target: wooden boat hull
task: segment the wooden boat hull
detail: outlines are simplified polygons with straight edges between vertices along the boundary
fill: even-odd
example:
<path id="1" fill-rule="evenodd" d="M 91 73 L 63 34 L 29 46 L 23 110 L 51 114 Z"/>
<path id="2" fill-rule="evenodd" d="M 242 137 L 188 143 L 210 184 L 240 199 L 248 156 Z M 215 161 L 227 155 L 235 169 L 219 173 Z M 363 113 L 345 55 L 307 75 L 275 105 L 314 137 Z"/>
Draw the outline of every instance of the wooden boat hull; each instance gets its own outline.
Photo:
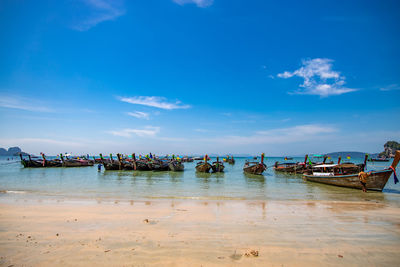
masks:
<path id="1" fill-rule="evenodd" d="M 43 165 L 42 161 L 30 160 L 21 160 L 21 164 L 26 168 L 34 168 L 45 167 L 45 165 Z"/>
<path id="2" fill-rule="evenodd" d="M 46 159 L 45 166 L 46 167 L 62 167 L 62 162 L 60 161 L 55 160 L 51 160 L 47 161 Z"/>
<path id="3" fill-rule="evenodd" d="M 368 159 L 368 161 L 373 162 L 387 162 L 390 160 L 388 159 Z"/>
<path id="4" fill-rule="evenodd" d="M 62 164 L 63 167 L 83 167 L 92 166 L 95 164 L 91 161 L 82 161 L 68 160 L 64 160 Z"/>
<path id="5" fill-rule="evenodd" d="M 136 162 L 128 161 L 125 161 L 121 162 L 121 169 L 126 170 L 136 170 L 135 163 Z"/>
<path id="6" fill-rule="evenodd" d="M 214 173 L 219 172 L 223 172 L 224 170 L 224 165 L 221 163 L 213 163 L 212 167 L 210 168 L 212 168 L 212 172 Z"/>
<path id="7" fill-rule="evenodd" d="M 121 170 L 122 168 L 118 162 L 103 162 L 103 167 L 104 165 L 105 170 Z"/>
<path id="8" fill-rule="evenodd" d="M 277 172 L 294 173 L 294 174 L 299 173 L 303 173 L 305 169 L 303 165 L 295 165 L 291 166 L 279 166 L 272 168 Z"/>
<path id="9" fill-rule="evenodd" d="M 243 171 L 247 173 L 260 175 L 266 170 L 266 166 L 265 164 L 257 163 L 258 164 L 250 165 L 245 165 L 243 169 Z"/>
<path id="10" fill-rule="evenodd" d="M 362 189 L 362 183 L 361 185 L 358 174 L 345 175 L 331 176 L 316 176 L 304 174 L 304 178 L 308 181 L 313 182 L 349 188 Z M 371 172 L 367 179 L 366 186 L 367 190 L 382 191 L 391 175 L 393 171 L 389 169 L 390 170 L 375 171 Z"/>
<path id="11" fill-rule="evenodd" d="M 43 164 L 43 161 L 41 160 L 27 160 L 23 159 L 22 161 L 21 159 L 21 163 L 24 167 L 25 168 L 34 168 L 53 167 L 62 167 L 62 163 L 58 161 L 50 160 L 46 160 Z"/>
<path id="12" fill-rule="evenodd" d="M 201 163 L 203 164 L 198 164 L 196 167 L 196 171 L 199 172 L 204 172 L 208 173 L 210 170 L 212 166 L 210 165 L 212 164 L 206 163 Z"/>
<path id="13" fill-rule="evenodd" d="M 152 161 L 154 162 L 149 162 L 148 164 L 150 169 L 154 171 L 168 171 L 169 169 L 169 164 L 167 162 L 161 161 Z"/>
<path id="14" fill-rule="evenodd" d="M 169 165 L 169 170 L 174 171 L 183 171 L 184 169 L 184 164 L 180 162 L 174 161 L 172 162 L 170 162 Z"/>
<path id="15" fill-rule="evenodd" d="M 147 171 L 151 170 L 150 167 L 146 161 L 140 160 L 138 161 L 136 161 L 136 169 L 140 171 Z"/>

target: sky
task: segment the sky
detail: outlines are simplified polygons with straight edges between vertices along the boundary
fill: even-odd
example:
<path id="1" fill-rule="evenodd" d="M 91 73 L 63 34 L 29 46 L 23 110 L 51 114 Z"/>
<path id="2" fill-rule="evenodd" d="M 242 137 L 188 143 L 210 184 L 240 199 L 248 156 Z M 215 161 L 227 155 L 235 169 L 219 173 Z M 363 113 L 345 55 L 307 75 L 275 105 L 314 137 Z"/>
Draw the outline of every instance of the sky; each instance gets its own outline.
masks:
<path id="1" fill-rule="evenodd" d="M 81 0 L 39 1 L 1 0 L 0 6 L 0 147 L 20 146 L 26 152 L 37 154 L 41 152 L 51 155 L 67 152 L 77 154 L 119 153 L 194 154 L 258 154 L 263 152 L 270 156 L 295 155 L 341 151 L 381 152 L 386 141 L 400 141 L 400 1 L 378 1 L 324 0 L 313 1 L 223 0 L 157 0 L 135 1 Z"/>

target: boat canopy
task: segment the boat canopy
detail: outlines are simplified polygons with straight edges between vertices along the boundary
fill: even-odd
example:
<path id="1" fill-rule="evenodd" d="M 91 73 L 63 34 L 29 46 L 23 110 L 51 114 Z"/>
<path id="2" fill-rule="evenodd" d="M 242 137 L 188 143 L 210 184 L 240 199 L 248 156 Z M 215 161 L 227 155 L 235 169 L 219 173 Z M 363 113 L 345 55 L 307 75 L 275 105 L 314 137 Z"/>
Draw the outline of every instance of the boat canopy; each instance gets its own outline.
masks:
<path id="1" fill-rule="evenodd" d="M 334 167 L 338 165 L 336 164 L 323 164 L 314 166 L 312 167 L 316 168 L 325 168 Z"/>

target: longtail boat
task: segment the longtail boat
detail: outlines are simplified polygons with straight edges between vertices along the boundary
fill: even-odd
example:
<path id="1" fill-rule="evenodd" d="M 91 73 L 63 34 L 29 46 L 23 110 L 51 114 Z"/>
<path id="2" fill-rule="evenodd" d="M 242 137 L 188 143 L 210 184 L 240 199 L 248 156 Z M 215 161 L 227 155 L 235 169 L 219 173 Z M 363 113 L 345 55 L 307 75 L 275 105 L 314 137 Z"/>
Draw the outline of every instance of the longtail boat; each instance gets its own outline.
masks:
<path id="1" fill-rule="evenodd" d="M 233 156 L 226 155 L 228 156 L 222 160 L 230 164 L 234 164 L 235 162 L 235 160 Z"/>
<path id="2" fill-rule="evenodd" d="M 42 158 L 41 160 L 37 158 L 36 159 L 32 159 L 31 155 L 28 155 L 28 160 L 23 158 L 21 154 L 20 155 L 21 163 L 24 167 L 25 168 L 34 168 L 53 167 L 61 167 L 62 165 L 62 163 L 58 160 L 56 159 L 52 160 L 48 160 L 46 159 L 44 154 L 42 152 Z"/>
<path id="3" fill-rule="evenodd" d="M 43 163 L 43 167 L 62 167 L 62 162 L 58 159 L 51 160 L 47 160 L 44 153 L 42 153 Z"/>
<path id="4" fill-rule="evenodd" d="M 312 174 L 304 174 L 304 179 L 308 181 L 343 187 L 353 188 L 358 189 L 363 189 L 363 186 L 360 180 L 359 176 L 360 172 L 348 174 L 340 172 L 340 168 L 339 164 L 334 166 L 326 165 L 320 165 L 314 166 Z M 395 183 L 397 183 L 397 179 L 395 170 L 399 162 L 400 158 L 400 151 L 398 150 L 392 163 L 391 166 L 383 170 L 377 171 L 371 171 L 367 173 L 363 173 L 364 175 L 367 174 L 365 180 L 366 180 L 365 187 L 367 190 L 382 191 L 386 184 L 392 173 L 394 173 L 395 177 Z"/>
<path id="5" fill-rule="evenodd" d="M 42 163 L 38 161 L 34 160 L 32 160 L 31 155 L 28 155 L 28 160 L 23 158 L 24 157 L 20 154 L 19 154 L 21 162 L 22 165 L 26 168 L 39 167 L 43 167 Z"/>
<path id="6" fill-rule="evenodd" d="M 137 161 L 135 157 L 136 170 L 143 171 L 147 171 L 151 170 L 151 169 L 148 163 L 149 160 L 146 158 L 141 158 L 141 157 L 140 155 L 138 160 Z"/>
<path id="7" fill-rule="evenodd" d="M 378 158 L 368 158 L 368 161 L 373 162 L 387 162 L 391 159 L 383 157 L 382 157 Z"/>
<path id="8" fill-rule="evenodd" d="M 63 168 L 64 167 L 79 167 L 92 166 L 94 165 L 93 161 L 91 161 L 83 159 L 72 159 L 66 158 L 65 160 L 62 154 L 60 154 L 60 156 Z"/>
<path id="9" fill-rule="evenodd" d="M 264 161 L 264 153 L 262 153 L 261 156 L 261 162 L 248 162 L 247 160 L 243 168 L 243 171 L 247 173 L 256 174 L 261 175 L 267 168 L 263 161 Z"/>
<path id="10" fill-rule="evenodd" d="M 204 160 L 205 161 L 199 162 L 197 163 L 196 167 L 196 171 L 199 172 L 204 172 L 208 173 L 210 170 L 212 166 L 207 162 L 208 156 L 209 155 L 205 155 Z"/>
<path id="11" fill-rule="evenodd" d="M 118 162 L 120 167 L 118 168 L 121 170 L 135 170 L 135 162 L 132 160 L 127 159 L 129 158 L 123 158 L 121 154 L 117 154 Z"/>
<path id="12" fill-rule="evenodd" d="M 195 160 L 193 158 L 189 157 L 183 157 L 182 160 L 182 162 L 192 162 Z"/>
<path id="13" fill-rule="evenodd" d="M 215 162 L 212 163 L 212 172 L 214 173 L 218 172 L 222 172 L 224 171 L 224 167 L 223 162 L 219 161 L 219 157 L 217 157 Z"/>
<path id="14" fill-rule="evenodd" d="M 169 163 L 165 160 L 158 159 L 154 159 L 148 162 L 148 164 L 149 168 L 154 171 L 165 171 L 169 170 Z"/>
<path id="15" fill-rule="evenodd" d="M 307 163 L 308 155 L 305 155 L 305 157 L 304 162 L 290 163 L 283 163 L 275 162 L 275 165 L 273 169 L 278 172 L 294 173 L 295 174 L 300 173 L 300 174 L 304 173 L 307 169 L 308 168 Z"/>
<path id="16" fill-rule="evenodd" d="M 174 171 L 183 171 L 184 169 L 184 165 L 181 160 L 172 159 L 169 163 L 169 170 Z"/>
<path id="17" fill-rule="evenodd" d="M 100 154 L 101 160 L 102 158 L 102 163 L 105 169 L 108 170 L 121 170 L 120 162 L 114 160 L 112 156 L 112 154 L 110 154 L 110 156 L 109 160 L 105 160 L 102 155 L 103 154 Z"/>

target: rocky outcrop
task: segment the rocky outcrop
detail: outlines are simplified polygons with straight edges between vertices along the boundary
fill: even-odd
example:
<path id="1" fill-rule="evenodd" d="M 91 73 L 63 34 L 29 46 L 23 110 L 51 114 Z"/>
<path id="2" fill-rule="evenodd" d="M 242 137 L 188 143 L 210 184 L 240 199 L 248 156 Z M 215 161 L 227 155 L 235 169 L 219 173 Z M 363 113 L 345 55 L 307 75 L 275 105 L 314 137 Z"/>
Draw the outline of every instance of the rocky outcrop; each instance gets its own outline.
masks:
<path id="1" fill-rule="evenodd" d="M 395 141 L 389 141 L 385 143 L 384 147 L 384 151 L 379 154 L 380 157 L 385 157 L 389 158 L 389 157 L 393 158 L 395 155 L 396 150 L 400 150 L 400 143 L 399 143 Z"/>
<path id="2" fill-rule="evenodd" d="M 27 153 L 23 152 L 22 151 L 19 147 L 11 147 L 7 150 L 3 148 L 0 148 L 0 156 L 17 156 L 21 153 L 23 155 L 27 155 Z"/>

